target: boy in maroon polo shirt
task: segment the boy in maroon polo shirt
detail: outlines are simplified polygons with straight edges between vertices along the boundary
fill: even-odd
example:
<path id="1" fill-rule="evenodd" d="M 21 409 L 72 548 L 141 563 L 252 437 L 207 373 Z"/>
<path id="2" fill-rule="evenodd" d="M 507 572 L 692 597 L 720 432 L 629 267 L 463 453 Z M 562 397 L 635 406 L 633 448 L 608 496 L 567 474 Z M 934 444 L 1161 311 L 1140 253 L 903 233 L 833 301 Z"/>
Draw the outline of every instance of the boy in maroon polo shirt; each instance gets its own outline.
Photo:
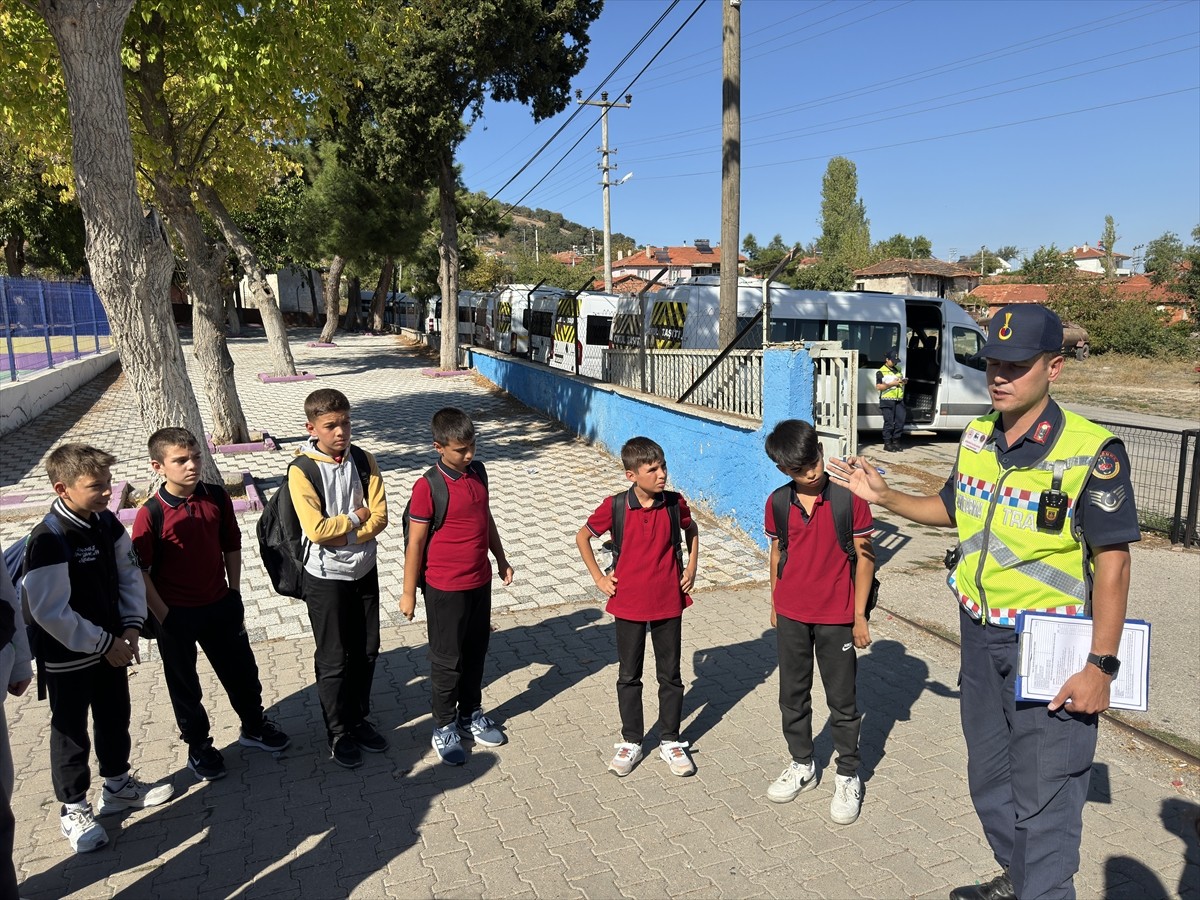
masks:
<path id="1" fill-rule="evenodd" d="M 462 765 L 467 759 L 460 741 L 460 730 L 482 746 L 495 747 L 506 742 L 504 734 L 482 710 L 482 678 L 490 638 L 492 569 L 487 554 L 493 555 L 504 584 L 512 584 L 513 574 L 491 513 L 485 471 L 475 459 L 476 439 L 473 423 L 464 412 L 450 407 L 439 410 L 432 419 L 433 446 L 438 454 L 437 472 L 445 481 L 449 499 L 442 524 L 434 530 L 433 493 L 429 482 L 423 475 L 414 486 L 409 508 L 410 530 L 405 556 L 404 581 L 399 610 L 411 622 L 415 609 L 415 594 L 424 558 L 424 594 L 427 622 L 433 726 L 432 746 L 446 765 Z"/>
<path id="2" fill-rule="evenodd" d="M 575 537 L 578 550 L 595 583 L 609 599 L 605 610 L 615 617 L 618 662 L 617 696 L 623 735 L 608 769 L 621 777 L 629 774 L 643 756 L 644 725 L 642 701 L 642 676 L 647 626 L 653 643 L 659 692 L 660 757 L 669 764 L 672 775 L 685 776 L 695 773 L 695 766 L 686 750 L 688 743 L 679 741 L 684 689 L 680 671 L 682 610 L 693 603 L 688 593 L 694 585 L 698 560 L 698 531 L 683 496 L 665 491 L 668 469 L 662 447 L 647 437 L 633 437 L 621 448 L 626 478 L 633 484 L 621 500 L 626 507 L 622 538 L 614 571 L 607 575 L 599 569 L 590 542 L 612 529 L 614 497 L 604 499 Z M 669 503 L 678 504 L 678 523 L 689 550 L 686 568 L 676 556 Z"/>
<path id="3" fill-rule="evenodd" d="M 810 423 L 794 419 L 781 421 L 766 439 L 766 453 L 793 482 L 787 527 L 788 551 L 782 574 L 779 570 L 780 548 L 771 500 L 766 502 L 765 529 L 771 541 L 770 576 L 772 602 L 770 621 L 777 634 L 782 730 L 793 760 L 767 790 L 768 800 L 783 803 L 816 786 L 819 779 L 812 756 L 812 688 L 814 655 L 818 663 L 830 713 L 831 733 L 838 756 L 831 819 L 838 824 L 851 824 L 858 818 L 863 790 L 858 775 L 860 718 L 856 698 L 857 648 L 862 649 L 872 643 L 865 611 L 876 567 L 872 548 L 873 520 L 868 504 L 857 497 L 852 498 L 852 533 L 858 559 L 853 577 L 846 552 L 842 549 L 829 498 L 829 491 L 845 489 L 829 482 L 817 433 Z"/>
<path id="4" fill-rule="evenodd" d="M 241 721 L 239 744 L 277 752 L 289 746 L 289 738 L 264 716 L 258 670 L 244 625 L 244 609 L 239 590 L 241 565 L 241 535 L 230 498 L 223 486 L 200 481 L 201 452 L 194 434 L 183 428 L 163 428 L 151 435 L 148 445 L 153 470 L 165 479 L 155 496 L 137 511 L 132 536 L 146 589 L 148 610 L 159 622 L 159 645 L 168 691 L 182 740 L 188 744 L 188 768 L 201 780 L 216 780 L 227 774 L 223 757 L 213 744 L 197 671 L 197 643 L 203 649 Z M 161 507 L 161 533 L 155 533 L 150 504 Z"/>

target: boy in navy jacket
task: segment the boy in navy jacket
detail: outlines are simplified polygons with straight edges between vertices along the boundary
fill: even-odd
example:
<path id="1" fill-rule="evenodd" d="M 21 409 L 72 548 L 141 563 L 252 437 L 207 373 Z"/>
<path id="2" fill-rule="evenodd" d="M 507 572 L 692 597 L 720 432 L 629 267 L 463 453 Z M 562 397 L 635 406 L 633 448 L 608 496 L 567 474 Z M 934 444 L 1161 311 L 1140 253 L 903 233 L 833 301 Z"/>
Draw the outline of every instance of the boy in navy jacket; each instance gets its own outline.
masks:
<path id="1" fill-rule="evenodd" d="M 34 625 L 30 637 L 38 667 L 39 691 L 48 695 L 51 711 L 51 779 L 59 803 L 62 832 L 77 854 L 96 850 L 108 843 L 107 833 L 94 817 L 86 796 L 90 785 L 88 715 L 90 711 L 100 773 L 104 780 L 98 815 L 162 804 L 173 796 L 171 784 L 143 785 L 130 772 L 130 700 L 126 667 L 140 661 L 139 638 L 146 614 L 145 590 L 128 534 L 107 506 L 111 493 L 111 454 L 83 444 L 65 444 L 51 453 L 45 466 L 58 498 L 28 539 L 23 587 Z"/>
<path id="2" fill-rule="evenodd" d="M 615 617 L 618 662 L 617 696 L 623 732 L 608 770 L 621 777 L 629 774 L 643 756 L 644 725 L 642 701 L 642 676 L 647 628 L 654 648 L 659 694 L 660 755 L 675 776 L 693 775 L 696 769 L 686 749 L 689 743 L 679 741 L 684 689 L 680 672 L 682 611 L 693 602 L 688 594 L 694 584 L 698 560 L 698 529 L 682 496 L 666 491 L 667 465 L 662 447 L 647 437 L 633 437 L 622 447 L 622 463 L 631 486 L 621 499 L 605 498 L 577 534 L 576 545 L 594 581 L 609 599 L 605 610 Z M 623 535 L 614 572 L 606 574 L 599 569 L 590 541 L 613 529 L 613 502 L 625 504 Z M 689 549 L 686 568 L 676 556 L 671 516 L 678 515 L 678 526 Z M 675 514 L 668 507 L 668 503 L 678 504 Z"/>

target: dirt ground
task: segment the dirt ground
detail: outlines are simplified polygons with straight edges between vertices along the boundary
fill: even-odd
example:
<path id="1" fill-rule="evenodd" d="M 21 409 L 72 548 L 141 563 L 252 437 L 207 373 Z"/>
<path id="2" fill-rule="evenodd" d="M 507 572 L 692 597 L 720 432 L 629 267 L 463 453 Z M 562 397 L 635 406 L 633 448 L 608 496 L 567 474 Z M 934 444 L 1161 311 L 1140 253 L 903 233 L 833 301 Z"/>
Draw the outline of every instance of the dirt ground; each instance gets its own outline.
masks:
<path id="1" fill-rule="evenodd" d="M 1195 419 L 1200 408 L 1200 372 L 1196 371 L 1197 361 L 1143 359 L 1110 353 L 1080 361 L 1069 358 L 1052 391 L 1056 399 L 1176 418 Z"/>

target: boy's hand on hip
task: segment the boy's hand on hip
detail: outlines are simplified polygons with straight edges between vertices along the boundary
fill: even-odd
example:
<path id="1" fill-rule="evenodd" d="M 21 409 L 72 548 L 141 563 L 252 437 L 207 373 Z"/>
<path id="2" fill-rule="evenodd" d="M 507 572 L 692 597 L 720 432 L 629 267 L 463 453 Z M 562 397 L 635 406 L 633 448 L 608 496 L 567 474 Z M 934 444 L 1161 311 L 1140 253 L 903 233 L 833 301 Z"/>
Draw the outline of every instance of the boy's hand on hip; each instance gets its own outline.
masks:
<path id="1" fill-rule="evenodd" d="M 415 601 L 416 603 L 415 593 L 410 593 L 404 592 L 401 596 L 399 603 L 400 612 L 408 621 L 412 621 L 415 615 Z"/>
<path id="2" fill-rule="evenodd" d="M 613 597 L 617 590 L 617 576 L 614 574 L 604 574 L 597 578 L 593 579 L 598 588 L 608 597 Z"/>

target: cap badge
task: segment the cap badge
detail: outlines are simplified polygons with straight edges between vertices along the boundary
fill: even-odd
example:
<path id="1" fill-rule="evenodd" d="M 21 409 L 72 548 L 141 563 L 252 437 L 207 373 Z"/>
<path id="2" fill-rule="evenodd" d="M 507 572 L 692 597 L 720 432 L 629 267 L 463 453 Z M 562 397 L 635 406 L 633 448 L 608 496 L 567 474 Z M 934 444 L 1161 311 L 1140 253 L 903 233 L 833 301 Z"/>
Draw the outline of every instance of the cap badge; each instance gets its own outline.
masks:
<path id="1" fill-rule="evenodd" d="M 1006 313 L 1004 325 L 1000 329 L 998 332 L 998 338 L 1001 340 L 1008 340 L 1014 334 L 1009 324 L 1013 313 Z"/>

